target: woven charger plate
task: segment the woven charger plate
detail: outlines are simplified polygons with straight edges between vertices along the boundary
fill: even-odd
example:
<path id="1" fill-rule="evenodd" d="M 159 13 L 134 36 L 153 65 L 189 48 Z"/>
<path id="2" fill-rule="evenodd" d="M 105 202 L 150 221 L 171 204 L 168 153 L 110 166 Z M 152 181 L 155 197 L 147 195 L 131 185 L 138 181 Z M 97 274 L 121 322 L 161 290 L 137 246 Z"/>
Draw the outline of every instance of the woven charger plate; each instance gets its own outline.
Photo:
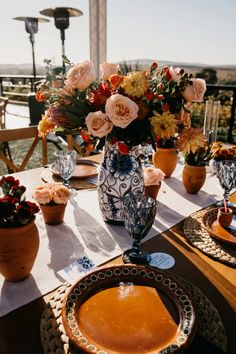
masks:
<path id="1" fill-rule="evenodd" d="M 193 213 L 186 219 L 185 219 L 183 228 L 185 236 L 190 243 L 197 248 L 202 252 L 207 255 L 221 262 L 231 266 L 236 267 L 236 249 L 231 245 L 225 244 L 213 238 L 207 230 L 203 228 L 201 222 L 202 218 L 206 211 L 212 208 L 208 208 Z"/>
<path id="2" fill-rule="evenodd" d="M 61 314 L 62 302 L 66 293 L 70 286 L 68 283 L 63 283 L 55 292 L 47 304 L 46 308 L 42 316 L 40 326 L 41 341 L 45 354 L 80 354 L 79 350 L 72 346 L 67 336 L 64 328 L 62 322 Z M 195 306 L 196 314 L 198 321 L 198 333 L 207 340 L 225 352 L 227 347 L 227 340 L 225 330 L 221 319 L 218 312 L 214 306 L 204 294 L 199 289 L 189 282 L 179 277 L 175 276 L 175 277 L 187 290 L 190 293 Z"/>
<path id="3" fill-rule="evenodd" d="M 74 178 L 70 179 L 70 186 L 78 190 L 82 189 L 86 189 L 95 188 L 97 187 L 95 182 L 96 181 L 96 177 L 93 177 L 85 179 L 79 178 Z M 41 176 L 42 180 L 47 183 L 58 182 L 62 182 L 62 180 L 59 176 L 55 175 L 51 172 L 49 168 L 45 168 L 42 173 Z M 95 183 L 90 183 L 91 180 L 95 181 L 94 182 Z"/>

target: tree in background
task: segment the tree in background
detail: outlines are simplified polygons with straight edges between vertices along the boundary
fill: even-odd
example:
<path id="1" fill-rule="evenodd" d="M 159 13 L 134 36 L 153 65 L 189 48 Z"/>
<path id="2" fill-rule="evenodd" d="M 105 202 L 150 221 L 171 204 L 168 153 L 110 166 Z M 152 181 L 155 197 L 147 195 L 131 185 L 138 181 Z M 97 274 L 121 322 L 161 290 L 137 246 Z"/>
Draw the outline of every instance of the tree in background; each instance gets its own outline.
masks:
<path id="1" fill-rule="evenodd" d="M 217 71 L 211 68 L 203 68 L 200 73 L 196 73 L 196 77 L 199 78 L 201 78 L 205 80 L 207 84 L 216 84 L 218 81 L 217 75 Z"/>

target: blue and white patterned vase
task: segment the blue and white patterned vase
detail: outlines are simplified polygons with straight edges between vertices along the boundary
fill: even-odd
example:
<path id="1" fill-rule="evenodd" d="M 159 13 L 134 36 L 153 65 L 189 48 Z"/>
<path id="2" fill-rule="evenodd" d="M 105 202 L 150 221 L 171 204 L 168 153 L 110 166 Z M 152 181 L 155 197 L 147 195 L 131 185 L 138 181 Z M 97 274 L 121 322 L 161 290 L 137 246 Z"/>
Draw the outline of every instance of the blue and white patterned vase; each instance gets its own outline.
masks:
<path id="1" fill-rule="evenodd" d="M 129 154 L 121 154 L 118 149 L 117 143 L 112 144 L 111 142 L 107 141 L 105 145 L 104 158 L 100 169 L 98 181 L 98 199 L 100 208 L 104 221 L 114 224 L 123 224 L 122 198 L 131 191 L 135 194 L 144 192 L 144 186 L 143 173 L 140 159 L 138 146 L 134 146 L 130 151 Z"/>

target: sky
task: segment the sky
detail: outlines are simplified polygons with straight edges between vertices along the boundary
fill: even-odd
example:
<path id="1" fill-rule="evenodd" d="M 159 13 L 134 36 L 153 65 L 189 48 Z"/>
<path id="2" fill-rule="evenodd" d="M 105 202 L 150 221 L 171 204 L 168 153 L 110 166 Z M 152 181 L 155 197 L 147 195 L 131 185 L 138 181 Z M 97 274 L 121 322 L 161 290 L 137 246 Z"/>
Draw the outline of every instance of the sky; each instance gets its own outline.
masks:
<path id="1" fill-rule="evenodd" d="M 137 60 L 148 59 L 212 65 L 231 64 L 236 65 L 236 0 L 107 0 L 107 62 L 116 62 L 133 59 Z M 14 17 L 22 16 L 35 17 L 44 17 L 38 11 L 52 7 L 70 7 L 79 9 L 83 12 L 83 16 L 70 18 L 70 27 L 66 30 L 65 51 L 66 55 L 74 64 L 90 59 L 89 40 L 89 0 L 2 0 L 0 14 L 0 64 L 11 64 L 32 63 L 32 55 L 31 44 L 29 40 L 29 34 L 25 32 L 24 22 L 13 20 Z M 51 22 L 45 23 L 39 23 L 39 29 L 35 36 L 35 59 L 37 64 L 42 65 L 45 58 L 54 59 L 56 63 L 61 63 L 61 46 L 60 31 L 55 27 L 53 18 L 46 17 Z"/>

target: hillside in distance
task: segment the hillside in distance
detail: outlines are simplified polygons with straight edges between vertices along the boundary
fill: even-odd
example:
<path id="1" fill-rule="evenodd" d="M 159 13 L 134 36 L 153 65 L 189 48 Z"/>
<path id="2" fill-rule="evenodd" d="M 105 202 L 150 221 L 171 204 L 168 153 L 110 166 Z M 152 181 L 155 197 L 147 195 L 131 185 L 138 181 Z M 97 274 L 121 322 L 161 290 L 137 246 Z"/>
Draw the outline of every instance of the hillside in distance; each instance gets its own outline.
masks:
<path id="1" fill-rule="evenodd" d="M 129 60 L 125 61 L 126 64 L 133 67 L 137 66 L 143 69 L 147 69 L 153 62 L 157 62 L 159 67 L 160 68 L 166 66 L 170 66 L 183 68 L 187 72 L 195 74 L 200 72 L 204 69 L 212 69 L 216 71 L 218 80 L 218 84 L 222 84 L 231 83 L 236 85 L 236 65 L 211 65 L 195 63 L 176 62 L 172 61 L 162 60 L 163 61 L 152 59 L 138 59 L 134 60 Z"/>
<path id="2" fill-rule="evenodd" d="M 202 69 L 207 68 L 215 69 L 217 73 L 218 83 L 224 83 L 231 82 L 236 84 L 236 65 L 210 65 L 194 63 L 189 63 L 169 61 L 162 60 L 157 62 L 159 67 L 168 66 L 181 67 L 187 72 L 191 72 L 195 75 L 197 73 L 201 72 Z M 32 64 L 20 64 L 16 65 L 12 64 L 0 64 L 0 75 L 32 75 Z M 128 66 L 132 66 L 133 70 L 137 65 L 139 69 L 147 69 L 152 62 L 156 61 L 155 59 L 136 59 L 132 60 L 128 60 L 124 61 Z M 45 67 L 41 65 L 36 65 L 36 71 L 37 75 L 45 75 Z"/>

